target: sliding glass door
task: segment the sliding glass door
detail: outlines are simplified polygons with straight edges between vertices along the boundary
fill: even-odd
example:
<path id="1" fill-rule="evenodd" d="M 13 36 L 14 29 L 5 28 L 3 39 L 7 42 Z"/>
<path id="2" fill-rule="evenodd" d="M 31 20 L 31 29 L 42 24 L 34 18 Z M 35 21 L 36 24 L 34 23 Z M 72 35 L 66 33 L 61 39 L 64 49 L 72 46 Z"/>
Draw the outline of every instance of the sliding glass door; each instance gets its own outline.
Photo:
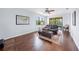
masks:
<path id="1" fill-rule="evenodd" d="M 61 17 L 56 17 L 54 18 L 50 18 L 49 20 L 49 24 L 52 25 L 58 25 L 60 27 L 64 26 L 63 25 L 63 18 Z"/>

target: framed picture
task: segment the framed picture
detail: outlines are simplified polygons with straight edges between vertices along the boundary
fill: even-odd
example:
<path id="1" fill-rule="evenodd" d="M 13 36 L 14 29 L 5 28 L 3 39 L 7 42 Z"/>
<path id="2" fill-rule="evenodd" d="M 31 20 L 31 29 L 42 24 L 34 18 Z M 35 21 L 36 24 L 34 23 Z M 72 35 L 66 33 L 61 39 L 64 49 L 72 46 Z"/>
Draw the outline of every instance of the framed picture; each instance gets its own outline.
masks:
<path id="1" fill-rule="evenodd" d="M 18 15 L 16 15 L 16 25 L 28 25 L 29 23 L 30 17 L 26 16 Z"/>
<path id="2" fill-rule="evenodd" d="M 75 27 L 76 25 L 76 12 L 75 10 L 72 14 L 72 23 Z"/>

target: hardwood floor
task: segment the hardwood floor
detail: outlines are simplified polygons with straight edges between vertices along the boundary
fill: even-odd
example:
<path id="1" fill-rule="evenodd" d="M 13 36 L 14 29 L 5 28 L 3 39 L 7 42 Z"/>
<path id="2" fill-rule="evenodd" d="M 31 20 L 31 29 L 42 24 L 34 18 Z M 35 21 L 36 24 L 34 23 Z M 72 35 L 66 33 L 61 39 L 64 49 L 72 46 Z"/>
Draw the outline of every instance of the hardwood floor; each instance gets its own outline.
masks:
<path id="1" fill-rule="evenodd" d="M 77 51 L 78 50 L 76 46 L 69 33 L 70 32 L 63 32 L 64 36 L 63 34 L 64 39 L 62 45 L 59 45 L 55 43 L 51 43 L 42 39 L 40 39 L 36 31 L 35 33 L 33 33 L 21 36 L 9 39 L 5 41 L 5 45 L 3 49 L 0 50 L 5 51 Z"/>
<path id="2" fill-rule="evenodd" d="M 64 38 L 63 45 L 65 50 L 68 51 L 78 51 L 78 49 L 76 45 L 75 44 L 75 43 L 70 35 L 70 33 L 68 32 L 64 32 Z"/>

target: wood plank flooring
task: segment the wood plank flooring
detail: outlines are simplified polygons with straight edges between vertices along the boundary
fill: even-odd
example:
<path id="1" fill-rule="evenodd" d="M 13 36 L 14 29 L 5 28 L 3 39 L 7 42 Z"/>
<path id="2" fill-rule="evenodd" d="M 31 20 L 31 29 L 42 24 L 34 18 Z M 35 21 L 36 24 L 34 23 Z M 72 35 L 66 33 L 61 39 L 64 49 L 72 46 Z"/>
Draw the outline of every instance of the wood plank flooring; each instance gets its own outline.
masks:
<path id="1" fill-rule="evenodd" d="M 69 33 L 70 32 L 63 32 L 64 36 L 63 34 L 64 39 L 62 45 L 54 44 L 56 43 L 51 43 L 47 41 L 40 39 L 37 33 L 38 32 L 36 32 L 29 34 L 20 36 L 18 37 L 12 38 L 5 41 L 5 45 L 3 49 L 0 49 L 0 50 L 5 51 L 77 51 L 78 50 L 76 46 Z"/>
<path id="2" fill-rule="evenodd" d="M 65 50 L 68 51 L 78 51 L 78 49 L 75 43 L 70 35 L 70 33 L 68 32 L 64 32 L 64 38 L 63 45 Z"/>

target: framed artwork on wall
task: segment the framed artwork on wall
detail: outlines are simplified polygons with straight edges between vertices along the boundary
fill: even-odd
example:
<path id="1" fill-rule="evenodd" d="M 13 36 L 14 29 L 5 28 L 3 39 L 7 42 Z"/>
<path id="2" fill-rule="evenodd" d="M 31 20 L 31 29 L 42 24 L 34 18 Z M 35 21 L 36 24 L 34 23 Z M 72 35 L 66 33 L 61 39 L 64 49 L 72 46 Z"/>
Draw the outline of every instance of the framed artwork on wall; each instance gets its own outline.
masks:
<path id="1" fill-rule="evenodd" d="M 76 12 L 75 10 L 72 14 L 72 23 L 75 27 L 76 25 Z"/>
<path id="2" fill-rule="evenodd" d="M 28 16 L 16 15 L 16 25 L 28 25 L 30 21 L 29 22 L 30 18 L 29 16 Z"/>

